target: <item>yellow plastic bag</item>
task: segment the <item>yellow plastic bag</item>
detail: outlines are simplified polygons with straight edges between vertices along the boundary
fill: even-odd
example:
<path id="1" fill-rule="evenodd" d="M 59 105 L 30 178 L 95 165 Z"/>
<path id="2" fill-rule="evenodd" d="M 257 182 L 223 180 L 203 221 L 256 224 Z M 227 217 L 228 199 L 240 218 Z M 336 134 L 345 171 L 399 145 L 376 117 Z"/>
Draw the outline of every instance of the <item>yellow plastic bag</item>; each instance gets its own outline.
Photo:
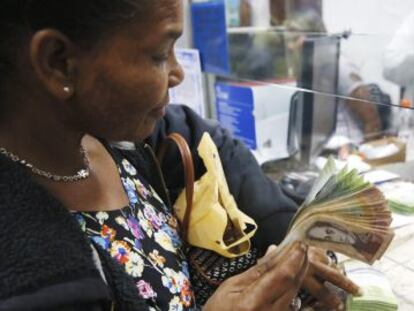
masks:
<path id="1" fill-rule="evenodd" d="M 252 219 L 240 211 L 232 195 L 230 194 L 218 152 L 217 148 L 208 133 L 204 133 L 198 148 L 198 152 L 203 161 L 207 171 L 194 185 L 193 204 L 189 220 L 188 231 L 188 243 L 191 245 L 214 251 L 223 256 L 230 258 L 238 257 L 247 253 L 250 248 L 250 240 L 257 230 L 257 226 L 253 219 Z M 180 221 L 183 221 L 187 205 L 185 188 L 178 198 L 174 205 L 175 212 Z"/>

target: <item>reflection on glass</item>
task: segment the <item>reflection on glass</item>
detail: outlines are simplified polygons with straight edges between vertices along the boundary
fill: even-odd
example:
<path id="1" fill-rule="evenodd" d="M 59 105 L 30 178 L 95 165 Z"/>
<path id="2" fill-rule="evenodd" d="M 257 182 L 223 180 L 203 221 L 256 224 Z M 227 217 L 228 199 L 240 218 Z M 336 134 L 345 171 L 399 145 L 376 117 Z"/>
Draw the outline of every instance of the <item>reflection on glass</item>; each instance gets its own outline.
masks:
<path id="1" fill-rule="evenodd" d="M 335 130 L 336 123 L 337 99 L 335 95 L 337 87 L 338 65 L 339 39 L 335 36 L 325 37 L 304 38 L 301 59 L 302 59 L 297 80 L 298 87 L 306 90 L 311 89 L 316 91 L 298 91 L 292 103 L 291 116 L 291 134 L 290 139 L 292 140 L 295 134 L 298 145 L 296 148 L 300 153 L 300 160 L 304 163 L 311 163 L 319 154 Z"/>
<path id="2" fill-rule="evenodd" d="M 294 109 L 295 102 L 309 103 L 302 118 L 300 131 L 312 138 L 307 148 L 313 156 L 319 154 L 322 143 L 332 136 L 351 147 L 342 155 L 356 153 L 360 144 L 390 137 L 405 141 L 413 135 L 403 134 L 411 131 L 414 126 L 414 112 L 402 113 L 398 107 L 402 101 L 405 107 L 413 108 L 414 100 L 414 1 L 400 0 L 397 7 L 391 6 L 388 0 L 363 1 L 349 0 L 321 1 L 317 0 L 238 0 L 238 21 L 228 27 L 229 59 L 232 70 L 226 78 L 242 82 L 246 85 L 271 84 L 280 85 L 266 98 L 260 98 L 272 105 L 280 105 L 284 107 L 290 103 Z M 337 63 L 337 80 L 334 73 L 335 62 L 331 61 L 332 51 L 328 48 L 315 49 L 312 59 L 308 56 L 307 43 L 319 39 L 336 38 L 340 39 Z M 286 100 L 286 88 L 294 88 L 300 94 Z M 306 129 L 306 122 L 310 122 L 320 127 L 319 131 L 312 126 Z M 303 74 L 306 67 L 310 67 L 312 74 L 307 76 Z M 297 137 L 296 146 L 301 149 L 300 142 Z M 319 136 L 325 138 L 317 143 Z"/>
<path id="3" fill-rule="evenodd" d="M 283 32 L 276 31 L 266 31 L 255 33 L 246 32 L 232 33 L 229 36 L 229 57 L 231 65 L 231 70 L 234 74 L 243 79 L 254 80 L 265 80 L 286 79 L 288 75 L 287 57 L 286 52 L 284 36 Z"/>

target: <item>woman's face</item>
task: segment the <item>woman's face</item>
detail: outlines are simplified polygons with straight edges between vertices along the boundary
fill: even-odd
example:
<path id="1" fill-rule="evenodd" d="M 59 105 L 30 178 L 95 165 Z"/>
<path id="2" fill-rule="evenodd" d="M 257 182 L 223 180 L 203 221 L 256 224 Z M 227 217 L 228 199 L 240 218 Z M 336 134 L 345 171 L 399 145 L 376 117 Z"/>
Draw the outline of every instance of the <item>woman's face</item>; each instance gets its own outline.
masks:
<path id="1" fill-rule="evenodd" d="M 183 73 L 181 67 L 177 64 L 174 53 L 174 44 L 182 31 L 182 7 L 181 0 L 161 0 L 155 5 L 153 10 L 143 19 L 129 23 L 101 42 L 91 50 L 81 51 L 77 69 L 75 86 L 75 93 L 73 99 L 73 114 L 76 126 L 84 132 L 113 141 L 122 140 L 139 141 L 150 135 L 154 128 L 156 121 L 164 115 L 166 106 L 169 102 L 168 89 L 177 85 L 183 80 Z"/>

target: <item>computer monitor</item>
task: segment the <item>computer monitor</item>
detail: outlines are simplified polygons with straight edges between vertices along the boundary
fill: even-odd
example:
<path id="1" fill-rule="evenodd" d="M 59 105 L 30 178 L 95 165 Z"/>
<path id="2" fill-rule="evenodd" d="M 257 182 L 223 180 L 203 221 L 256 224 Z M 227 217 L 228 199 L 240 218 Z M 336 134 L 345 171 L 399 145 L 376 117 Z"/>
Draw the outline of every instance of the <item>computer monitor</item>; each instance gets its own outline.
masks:
<path id="1" fill-rule="evenodd" d="M 337 90 L 339 58 L 340 36 L 321 36 L 306 38 L 303 45 L 300 70 L 297 82 L 297 86 L 301 89 L 292 97 L 290 117 L 289 134 L 289 139 L 288 143 L 291 153 L 299 151 L 298 156 L 299 161 L 304 164 L 311 164 L 316 157 L 319 156 L 324 146 L 335 131 L 337 114 Z"/>

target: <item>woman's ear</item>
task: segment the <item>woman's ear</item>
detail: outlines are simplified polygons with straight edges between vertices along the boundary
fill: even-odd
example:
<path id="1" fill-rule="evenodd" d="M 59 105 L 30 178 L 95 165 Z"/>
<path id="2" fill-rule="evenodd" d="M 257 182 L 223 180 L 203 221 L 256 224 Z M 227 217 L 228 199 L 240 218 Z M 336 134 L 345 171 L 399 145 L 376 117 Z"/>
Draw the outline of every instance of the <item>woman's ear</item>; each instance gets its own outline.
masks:
<path id="1" fill-rule="evenodd" d="M 67 100 L 73 96 L 74 92 L 75 78 L 77 58 L 76 52 L 77 48 L 71 40 L 60 32 L 52 29 L 47 29 L 36 32 L 33 36 L 30 43 L 30 59 L 36 75 L 40 82 L 51 95 L 62 100 Z"/>

